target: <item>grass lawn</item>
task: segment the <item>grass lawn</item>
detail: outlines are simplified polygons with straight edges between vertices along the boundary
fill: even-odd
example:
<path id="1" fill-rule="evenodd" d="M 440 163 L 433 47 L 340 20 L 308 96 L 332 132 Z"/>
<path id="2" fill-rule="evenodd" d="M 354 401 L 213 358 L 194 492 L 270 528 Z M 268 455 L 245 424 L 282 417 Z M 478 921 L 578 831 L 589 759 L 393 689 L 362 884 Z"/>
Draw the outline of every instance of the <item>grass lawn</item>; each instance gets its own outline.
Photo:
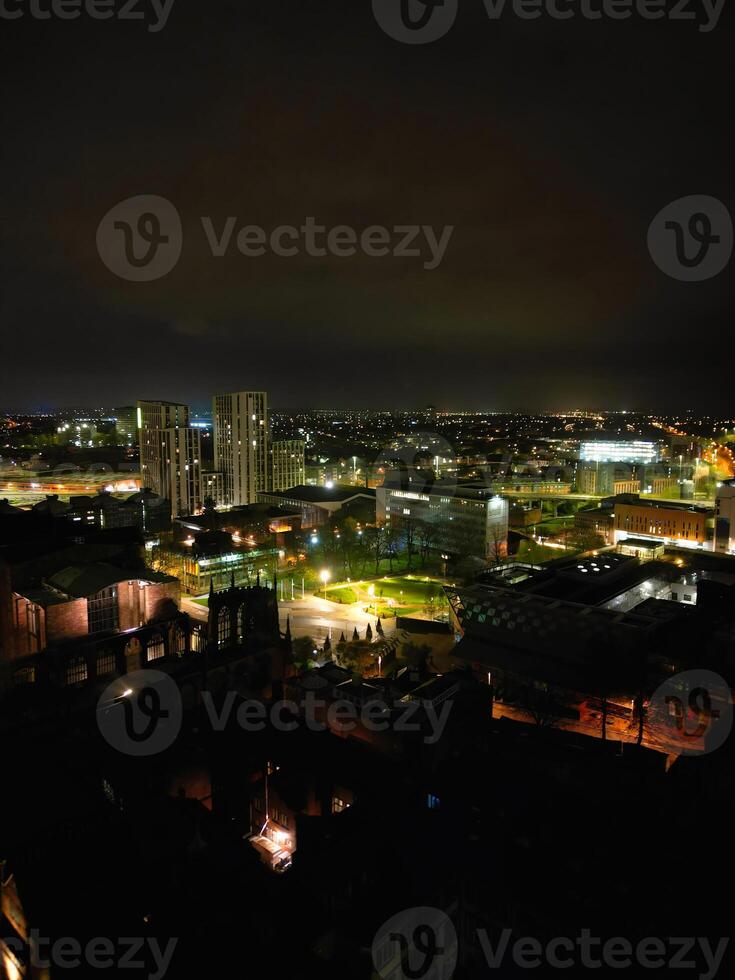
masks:
<path id="1" fill-rule="evenodd" d="M 434 580 L 426 581 L 426 576 L 413 576 L 409 577 L 393 576 L 344 584 L 339 583 L 327 588 L 327 599 L 348 604 L 357 601 L 374 606 L 383 616 L 390 607 L 391 615 L 409 615 L 422 611 L 426 606 L 433 605 L 439 611 L 447 605 L 441 581 Z M 394 600 L 395 605 L 389 607 L 388 600 Z M 369 589 L 375 590 L 371 596 Z"/>

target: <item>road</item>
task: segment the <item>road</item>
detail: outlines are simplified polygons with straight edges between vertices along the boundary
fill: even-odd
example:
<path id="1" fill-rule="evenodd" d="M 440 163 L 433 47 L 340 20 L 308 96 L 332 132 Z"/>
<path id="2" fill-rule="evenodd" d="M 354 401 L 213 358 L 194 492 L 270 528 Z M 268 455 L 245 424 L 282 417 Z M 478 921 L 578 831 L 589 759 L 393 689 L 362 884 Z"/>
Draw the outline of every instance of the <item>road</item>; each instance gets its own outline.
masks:
<path id="1" fill-rule="evenodd" d="M 321 643 L 331 631 L 332 642 L 338 641 L 342 631 L 348 640 L 352 638 L 355 626 L 363 639 L 369 622 L 375 636 L 376 618 L 364 612 L 364 605 L 357 603 L 349 605 L 332 602 L 319 597 L 307 596 L 301 599 L 279 601 L 280 623 L 281 630 L 285 631 L 287 622 L 290 618 L 291 633 L 293 637 L 310 636 Z M 206 622 L 208 617 L 208 609 L 185 595 L 181 601 L 181 608 L 199 622 Z M 385 635 L 395 632 L 396 619 L 381 620 Z"/>

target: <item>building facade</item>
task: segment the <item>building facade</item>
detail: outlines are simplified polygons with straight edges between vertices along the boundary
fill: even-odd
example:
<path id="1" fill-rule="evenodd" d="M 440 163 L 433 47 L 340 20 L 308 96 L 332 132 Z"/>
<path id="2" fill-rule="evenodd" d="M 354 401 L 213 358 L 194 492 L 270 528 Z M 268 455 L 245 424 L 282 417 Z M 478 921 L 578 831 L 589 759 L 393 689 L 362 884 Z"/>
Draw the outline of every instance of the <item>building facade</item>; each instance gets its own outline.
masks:
<path id="1" fill-rule="evenodd" d="M 706 508 L 643 500 L 632 494 L 626 494 L 614 502 L 614 536 L 616 544 L 629 537 L 636 538 L 655 538 L 667 543 L 673 542 L 690 547 L 706 547 L 708 543 L 708 520 L 712 514 Z"/>
<path id="2" fill-rule="evenodd" d="M 725 553 L 735 553 L 735 480 L 728 480 L 717 488 L 715 513 L 716 525 L 716 550 Z"/>
<path id="3" fill-rule="evenodd" d="M 509 512 L 508 500 L 493 494 L 488 488 L 470 487 L 445 488 L 438 483 L 421 489 L 408 489 L 386 485 L 376 488 L 376 511 L 379 524 L 403 525 L 409 520 L 421 521 L 434 525 L 437 533 L 435 549 L 456 556 L 472 555 L 492 561 L 507 555 Z"/>
<path id="4" fill-rule="evenodd" d="M 139 401 L 137 405 L 141 473 L 143 485 L 171 502 L 172 517 L 199 512 L 203 506 L 201 472 L 201 446 L 199 429 L 191 427 L 188 406 L 160 401 Z"/>
<path id="5" fill-rule="evenodd" d="M 267 396 L 266 392 L 238 392 L 214 396 L 213 404 L 214 446 L 215 470 L 221 474 L 220 497 L 217 502 L 219 506 L 228 507 L 244 505 L 256 502 L 257 494 L 270 489 L 270 467 Z"/>
<path id="6" fill-rule="evenodd" d="M 269 489 L 276 491 L 283 491 L 306 483 L 305 466 L 305 442 L 300 440 L 273 441 L 271 450 L 272 468 L 272 484 Z"/>

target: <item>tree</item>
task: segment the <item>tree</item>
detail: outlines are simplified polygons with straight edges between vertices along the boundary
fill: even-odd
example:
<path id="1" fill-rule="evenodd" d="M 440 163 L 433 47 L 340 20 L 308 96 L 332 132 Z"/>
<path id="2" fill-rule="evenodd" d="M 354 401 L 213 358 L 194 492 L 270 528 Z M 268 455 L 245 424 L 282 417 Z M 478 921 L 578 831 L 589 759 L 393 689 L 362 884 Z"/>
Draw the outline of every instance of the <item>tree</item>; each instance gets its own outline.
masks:
<path id="1" fill-rule="evenodd" d="M 389 560 L 389 571 L 393 573 L 393 560 L 397 557 L 399 546 L 402 536 L 401 529 L 392 524 L 387 526 L 384 532 L 385 538 L 385 544 L 387 556 Z"/>
<path id="2" fill-rule="evenodd" d="M 293 657 L 295 662 L 303 667 L 309 664 L 313 661 L 314 650 L 316 649 L 316 644 L 312 637 L 305 636 L 296 638 L 292 642 Z"/>
<path id="3" fill-rule="evenodd" d="M 364 532 L 365 546 L 375 560 L 375 575 L 379 574 L 381 562 L 386 554 L 386 542 L 384 528 L 370 527 Z"/>
<path id="4" fill-rule="evenodd" d="M 402 536 L 406 551 L 407 557 L 407 570 L 412 570 L 412 560 L 416 544 L 418 529 L 418 522 L 415 518 L 405 517 L 401 522 Z"/>
<path id="5" fill-rule="evenodd" d="M 416 534 L 422 566 L 426 564 L 433 550 L 437 547 L 438 541 L 438 529 L 433 522 L 422 520 L 416 521 Z"/>
<path id="6" fill-rule="evenodd" d="M 507 552 L 507 540 L 503 533 L 503 529 L 499 523 L 493 523 L 490 528 L 489 554 L 488 556 L 491 562 L 496 566 L 501 564 Z"/>

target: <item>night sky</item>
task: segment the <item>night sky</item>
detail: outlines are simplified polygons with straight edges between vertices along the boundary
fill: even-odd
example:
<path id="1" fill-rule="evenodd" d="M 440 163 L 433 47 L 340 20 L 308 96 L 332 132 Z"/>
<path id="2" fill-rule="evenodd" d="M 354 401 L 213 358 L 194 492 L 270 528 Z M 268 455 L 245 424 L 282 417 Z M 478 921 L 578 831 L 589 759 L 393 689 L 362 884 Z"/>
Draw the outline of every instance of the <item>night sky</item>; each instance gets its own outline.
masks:
<path id="1" fill-rule="evenodd" d="M 712 194 L 735 212 L 731 150 L 732 5 L 712 33 L 698 33 L 696 23 L 520 20 L 509 14 L 491 24 L 480 0 L 461 0 L 458 21 L 446 38 L 424 47 L 399 44 L 379 29 L 367 0 L 177 0 L 165 29 L 153 34 L 141 22 L 0 20 L 2 115 L 0 258 L 0 408 L 29 411 L 41 406 L 128 404 L 138 398 L 168 398 L 206 407 L 213 391 L 266 388 L 274 408 L 411 408 L 431 402 L 445 409 L 529 410 L 574 408 L 731 411 L 732 309 L 729 294 L 733 265 L 709 283 L 679 283 L 657 270 L 646 249 L 647 225 L 664 204 L 690 194 Z M 427 272 L 418 258 L 347 258 L 210 256 L 199 218 L 209 215 L 219 229 L 230 214 L 242 225 L 300 224 L 311 214 L 324 225 L 455 225 L 453 237 L 441 267 Z M 96 254 L 98 222 L 118 201 L 139 194 L 160 194 L 176 205 L 184 223 L 184 252 L 176 269 L 156 283 L 131 283 L 114 277 Z"/>

